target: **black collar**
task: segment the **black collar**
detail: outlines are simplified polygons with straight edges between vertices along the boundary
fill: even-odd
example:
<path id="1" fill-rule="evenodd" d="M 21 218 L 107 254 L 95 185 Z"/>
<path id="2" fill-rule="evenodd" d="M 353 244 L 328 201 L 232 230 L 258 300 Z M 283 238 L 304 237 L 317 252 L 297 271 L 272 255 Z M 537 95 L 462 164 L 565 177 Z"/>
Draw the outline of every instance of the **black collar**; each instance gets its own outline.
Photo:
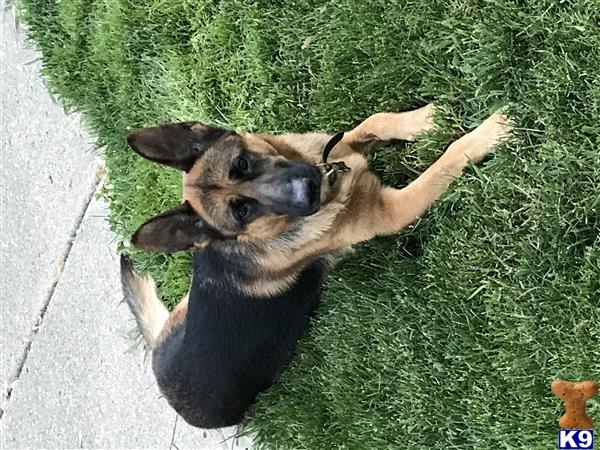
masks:
<path id="1" fill-rule="evenodd" d="M 337 179 L 337 172 L 349 172 L 350 168 L 342 161 L 338 161 L 331 163 L 327 163 L 328 156 L 336 145 L 340 142 L 344 135 L 344 132 L 340 132 L 336 134 L 328 141 L 323 150 L 321 163 L 317 165 L 322 167 L 324 174 L 327 178 L 330 186 L 334 184 Z"/>
<path id="2" fill-rule="evenodd" d="M 327 160 L 329 155 L 333 149 L 342 139 L 344 135 L 344 132 L 340 132 L 336 134 L 328 141 L 323 150 L 322 159 L 322 164 L 327 164 Z"/>

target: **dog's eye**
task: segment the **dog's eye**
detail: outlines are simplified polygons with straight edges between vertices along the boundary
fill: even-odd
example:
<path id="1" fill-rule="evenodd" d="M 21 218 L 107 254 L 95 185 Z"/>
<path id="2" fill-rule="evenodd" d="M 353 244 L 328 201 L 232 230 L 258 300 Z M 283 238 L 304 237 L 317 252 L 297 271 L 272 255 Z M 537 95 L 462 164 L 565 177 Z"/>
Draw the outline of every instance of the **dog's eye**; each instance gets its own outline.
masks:
<path id="1" fill-rule="evenodd" d="M 249 202 L 240 202 L 238 203 L 233 203 L 231 206 L 235 217 L 238 221 L 242 222 L 246 221 L 249 217 L 251 212 L 251 208 Z"/>
<path id="2" fill-rule="evenodd" d="M 229 176 L 234 179 L 248 180 L 252 178 L 253 176 L 250 170 L 250 162 L 246 156 L 240 155 L 232 161 Z"/>
<path id="3" fill-rule="evenodd" d="M 243 205 L 239 207 L 238 207 L 236 211 L 236 214 L 239 220 L 242 220 L 246 218 L 249 214 L 249 208 L 247 205 Z"/>
<path id="4" fill-rule="evenodd" d="M 239 156 L 236 163 L 238 169 L 243 172 L 246 172 L 249 168 L 249 163 L 247 159 L 243 156 Z"/>

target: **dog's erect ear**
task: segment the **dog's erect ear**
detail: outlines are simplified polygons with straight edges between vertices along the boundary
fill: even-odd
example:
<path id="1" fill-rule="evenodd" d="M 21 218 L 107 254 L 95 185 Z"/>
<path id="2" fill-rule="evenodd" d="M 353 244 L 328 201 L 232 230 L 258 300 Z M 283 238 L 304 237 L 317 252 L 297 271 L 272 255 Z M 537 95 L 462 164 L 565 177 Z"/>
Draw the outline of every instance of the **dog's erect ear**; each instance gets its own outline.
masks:
<path id="1" fill-rule="evenodd" d="M 190 206 L 187 201 L 177 207 L 153 218 L 141 225 L 131 239 L 132 244 L 137 248 L 151 251 L 172 252 L 204 248 L 216 234 Z"/>
<path id="2" fill-rule="evenodd" d="M 169 124 L 140 130 L 130 133 L 127 138 L 128 144 L 140 155 L 152 161 L 188 172 L 199 157 L 212 145 L 219 139 L 228 134 L 232 134 L 235 132 L 215 127 L 209 126 L 196 122 L 182 122 Z"/>

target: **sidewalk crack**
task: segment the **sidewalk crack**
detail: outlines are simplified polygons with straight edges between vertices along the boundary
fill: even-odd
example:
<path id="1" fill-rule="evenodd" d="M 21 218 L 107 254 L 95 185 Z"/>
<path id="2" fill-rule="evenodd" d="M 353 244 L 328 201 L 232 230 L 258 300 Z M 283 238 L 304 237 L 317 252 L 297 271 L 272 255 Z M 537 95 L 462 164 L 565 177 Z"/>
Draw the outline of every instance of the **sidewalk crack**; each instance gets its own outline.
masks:
<path id="1" fill-rule="evenodd" d="M 71 231 L 63 253 L 60 257 L 56 271 L 38 314 L 32 326 L 26 342 L 23 351 L 14 368 L 8 376 L 4 393 L 0 407 L 0 418 L 1 420 L 8 406 L 15 383 L 20 378 L 33 343 L 44 320 L 47 311 L 60 280 L 66 263 L 68 259 L 86 213 L 91 203 L 101 184 L 104 174 L 100 166 L 96 173 L 96 178 L 91 186 L 92 188 L 85 199 Z"/>

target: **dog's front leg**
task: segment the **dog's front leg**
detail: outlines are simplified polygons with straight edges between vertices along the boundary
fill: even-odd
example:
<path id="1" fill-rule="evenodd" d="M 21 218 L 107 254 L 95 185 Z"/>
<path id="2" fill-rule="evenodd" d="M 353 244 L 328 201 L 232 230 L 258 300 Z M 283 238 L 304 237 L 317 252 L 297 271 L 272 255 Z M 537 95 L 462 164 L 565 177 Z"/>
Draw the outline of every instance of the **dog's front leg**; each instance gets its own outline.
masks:
<path id="1" fill-rule="evenodd" d="M 364 154 L 377 144 L 393 140 L 400 140 L 413 141 L 419 133 L 434 128 L 432 117 L 434 112 L 434 104 L 430 104 L 415 110 L 396 113 L 377 113 L 369 117 L 352 130 L 345 133 L 341 141 L 333 149 L 329 157 L 330 161 L 337 161 L 342 160 L 352 154 L 358 152 Z M 324 148 L 334 135 L 323 133 L 305 133 L 303 134 L 268 135 L 257 135 L 262 139 L 278 150 L 280 154 L 283 154 L 293 159 L 301 156 L 315 164 L 322 162 Z"/>
<path id="2" fill-rule="evenodd" d="M 353 150 L 362 153 L 367 153 L 375 144 L 396 140 L 414 141 L 417 135 L 422 132 L 434 128 L 434 124 L 432 118 L 434 111 L 434 107 L 432 103 L 415 110 L 396 113 L 378 113 L 370 116 L 355 128 L 344 135 L 342 142 L 348 146 Z"/>
<path id="3" fill-rule="evenodd" d="M 469 162 L 478 163 L 486 156 L 499 141 L 507 137 L 510 131 L 510 124 L 506 116 L 498 112 L 487 119 L 477 128 L 451 144 L 440 158 L 413 182 L 403 189 L 384 188 L 381 192 L 381 215 L 383 220 L 379 221 L 375 234 L 392 234 L 414 222 L 424 214 L 430 207 L 447 189 L 450 183 L 459 175 Z"/>
<path id="4" fill-rule="evenodd" d="M 357 186 L 361 186 L 353 195 L 345 218 L 339 228 L 335 238 L 335 245 L 340 247 L 354 244 L 368 240 L 377 235 L 393 234 L 419 219 L 446 190 L 451 182 L 459 175 L 469 162 L 478 163 L 488 154 L 496 143 L 508 135 L 510 128 L 508 119 L 502 113 L 495 113 L 474 130 L 453 143 L 438 160 L 413 182 L 403 189 L 397 189 L 380 186 L 376 177 L 371 172 L 364 172 L 362 180 L 357 182 Z"/>

